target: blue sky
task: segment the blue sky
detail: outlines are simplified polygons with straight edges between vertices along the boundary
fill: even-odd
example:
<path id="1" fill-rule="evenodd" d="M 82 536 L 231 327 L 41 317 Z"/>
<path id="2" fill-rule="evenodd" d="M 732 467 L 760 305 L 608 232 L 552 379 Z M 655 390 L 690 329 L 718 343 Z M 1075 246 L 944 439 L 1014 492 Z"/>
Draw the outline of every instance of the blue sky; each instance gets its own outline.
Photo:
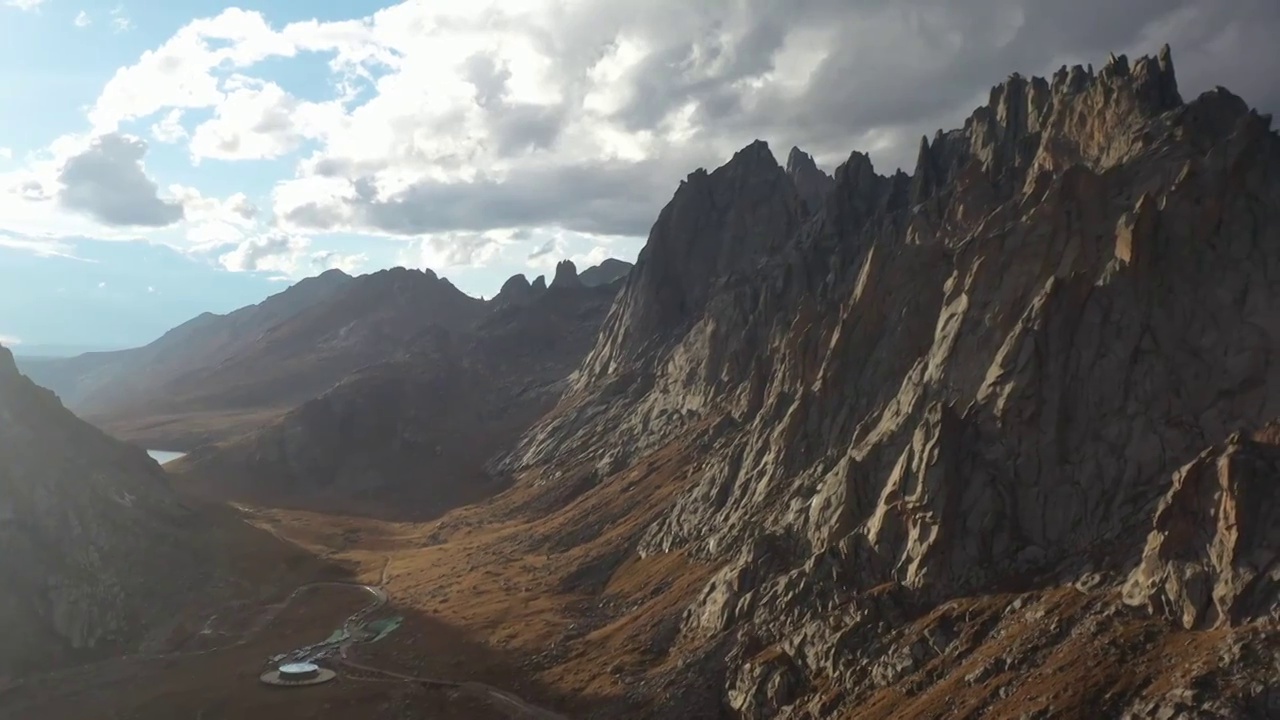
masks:
<path id="1" fill-rule="evenodd" d="M 1079 1 L 1069 14 L 1043 0 L 908 0 L 902 3 L 794 0 L 479 0 L 183 2 L 116 3 L 93 0 L 0 0 L 0 242 L 0 343 L 140 345 L 200 312 L 232 310 L 331 267 L 359 274 L 394 265 L 430 267 L 473 295 L 491 295 L 511 274 L 547 274 L 561 258 L 586 266 L 610 256 L 633 260 L 658 212 L 689 171 L 717 166 L 757 137 L 769 142 L 779 160 L 798 144 L 830 171 L 853 150 L 868 151 L 883 173 L 911 165 L 920 136 L 959 125 L 1009 71 L 1044 75 L 1064 63 L 1100 63 L 1110 51 L 1142 55 L 1172 42 L 1184 96 L 1224 83 L 1267 112 L 1279 107 L 1273 48 L 1280 6 L 1259 0 Z"/>

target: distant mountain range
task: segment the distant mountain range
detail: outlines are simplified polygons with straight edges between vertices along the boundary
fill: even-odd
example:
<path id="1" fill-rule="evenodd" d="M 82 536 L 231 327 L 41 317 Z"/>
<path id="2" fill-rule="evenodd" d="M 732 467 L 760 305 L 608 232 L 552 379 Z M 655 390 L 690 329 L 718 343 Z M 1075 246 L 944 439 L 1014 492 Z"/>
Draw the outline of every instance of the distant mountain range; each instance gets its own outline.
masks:
<path id="1" fill-rule="evenodd" d="M 301 282 L 261 303 L 224 315 L 204 314 L 178 327 L 147 346 L 129 350 L 89 353 L 69 358 L 22 357 L 18 360 L 23 372 L 42 385 L 54 390 L 71 409 L 121 438 L 157 449 L 186 450 L 252 430 L 321 394 L 356 371 L 401 356 L 424 335 L 440 331 L 464 333 L 505 300 L 501 293 L 488 303 L 468 296 L 434 273 L 397 268 L 354 278 L 336 269 Z M 586 281 L 579 279 L 571 263 L 566 266 L 575 281 L 587 286 L 618 281 L 631 265 L 614 260 L 585 272 Z"/>

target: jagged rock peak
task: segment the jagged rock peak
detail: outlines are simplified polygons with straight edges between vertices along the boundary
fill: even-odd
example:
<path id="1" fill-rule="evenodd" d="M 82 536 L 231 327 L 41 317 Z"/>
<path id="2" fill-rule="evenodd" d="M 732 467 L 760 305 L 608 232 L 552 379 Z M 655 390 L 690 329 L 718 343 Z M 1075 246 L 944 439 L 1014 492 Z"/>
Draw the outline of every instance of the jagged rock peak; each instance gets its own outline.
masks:
<path id="1" fill-rule="evenodd" d="M 797 147 L 793 147 L 788 156 L 786 167 L 786 173 L 792 180 L 807 209 L 812 213 L 820 209 L 834 185 L 834 179 L 819 168 L 811 155 L 801 150 Z"/>
<path id="2" fill-rule="evenodd" d="M 711 173 L 700 171 L 690 175 L 659 214 L 626 285 L 603 328 L 596 347 L 577 379 L 586 384 L 648 354 L 646 348 L 659 347 L 678 333 L 685 323 L 700 314 L 713 287 L 735 270 L 755 264 L 764 256 L 777 252 L 799 227 L 805 214 L 795 187 L 764 141 L 757 140 L 734 154 L 729 161 Z"/>
<path id="3" fill-rule="evenodd" d="M 512 292 L 518 292 L 522 290 L 529 290 L 533 288 L 524 274 L 516 274 L 503 283 L 499 292 L 499 296 Z"/>
<path id="4" fill-rule="evenodd" d="M 532 289 L 537 292 L 541 292 L 547 290 L 547 283 L 544 275 L 539 275 L 531 284 Z"/>
<path id="5" fill-rule="evenodd" d="M 530 301 L 541 293 L 531 285 L 524 274 L 515 274 L 504 283 L 498 293 L 491 301 L 497 305 L 521 304 Z"/>
<path id="6" fill-rule="evenodd" d="M 11 350 L 3 345 L 0 345 L 0 380 L 4 380 L 19 374 L 15 359 Z"/>
<path id="7" fill-rule="evenodd" d="M 796 146 L 793 146 L 789 152 L 785 170 L 791 175 L 810 170 L 818 170 L 816 163 L 811 155 L 805 152 Z"/>
<path id="8" fill-rule="evenodd" d="M 614 258 L 607 258 L 597 265 L 586 269 L 579 273 L 579 278 L 585 286 L 592 287 L 607 285 L 625 278 L 630 272 L 633 266 L 631 263 Z"/>
<path id="9" fill-rule="evenodd" d="M 758 139 L 739 150 L 724 167 L 731 167 L 743 165 L 748 166 L 763 165 L 773 167 L 780 167 L 767 142 Z"/>
<path id="10" fill-rule="evenodd" d="M 1003 82 L 992 87 L 986 104 L 974 110 L 961 129 L 937 134 L 932 141 L 921 139 L 911 185 L 911 206 L 923 204 L 951 183 L 960 173 L 979 168 L 1000 196 L 1008 197 L 1040 172 L 1060 173 L 1077 164 L 1099 172 L 1139 153 L 1152 136 L 1141 132 L 1154 117 L 1183 106 L 1178 90 L 1171 52 L 1166 45 L 1156 57 L 1144 56 L 1131 64 L 1126 56 L 1114 54 L 1097 74 L 1090 68 L 1062 66 L 1050 79 L 1012 74 Z"/>
<path id="11" fill-rule="evenodd" d="M 582 287 L 582 283 L 578 276 L 576 265 L 570 260 L 566 259 L 557 263 L 554 277 L 550 286 L 551 289 L 561 289 Z"/>

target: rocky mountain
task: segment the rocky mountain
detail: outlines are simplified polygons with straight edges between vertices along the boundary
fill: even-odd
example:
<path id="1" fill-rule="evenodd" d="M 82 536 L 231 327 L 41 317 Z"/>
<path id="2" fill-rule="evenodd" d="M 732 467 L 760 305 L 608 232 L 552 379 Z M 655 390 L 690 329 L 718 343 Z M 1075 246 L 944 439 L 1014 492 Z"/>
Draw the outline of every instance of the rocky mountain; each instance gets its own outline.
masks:
<path id="1" fill-rule="evenodd" d="M 0 648 L 0 678 L 12 677 L 66 663 L 96 658 L 134 648 L 151 637 L 161 637 L 172 628 L 176 612 L 213 583 L 223 566 L 215 539 L 223 528 L 215 518 L 184 503 L 174 494 L 163 471 L 145 452 L 112 439 L 67 411 L 53 394 L 20 375 L 9 350 L 0 347 L 0 577 L 0 630 L 6 640 Z"/>
<path id="2" fill-rule="evenodd" d="M 1271 421 L 1280 414 L 1280 140 L 1265 118 L 1222 87 L 1184 102 L 1167 46 L 1155 57 L 1112 56 L 1099 70 L 1064 66 L 1050 79 L 1009 76 L 960 128 L 923 139 L 914 173 L 878 176 L 867 156 L 853 152 L 825 190 L 799 154 L 782 169 L 762 142 L 753 143 L 716 171 L 690 174 L 665 209 L 561 404 L 490 467 L 513 478 L 532 527 L 575 528 L 569 536 L 530 540 L 581 562 L 579 577 L 603 575 L 588 613 L 575 618 L 582 641 L 563 650 L 592 657 L 627 628 L 647 626 L 649 676 L 634 676 L 609 717 L 762 718 L 893 717 L 1263 717 L 1280 667 L 1280 546 L 1275 513 L 1280 494 Z M 679 591 L 608 579 L 620 568 L 672 556 L 707 572 L 700 588 L 664 602 L 673 609 L 652 626 L 654 598 Z M 649 506 L 615 499 L 655 485 Z"/>
<path id="3" fill-rule="evenodd" d="M 808 210 L 815 213 L 820 210 L 834 185 L 834 179 L 818 168 L 812 156 L 796 147 L 792 147 L 786 162 L 786 173 L 790 177 L 797 192 Z"/>
<path id="4" fill-rule="evenodd" d="M 621 260 L 610 258 L 603 261 L 598 265 L 590 267 L 579 273 L 579 279 L 585 285 L 594 287 L 595 286 L 611 284 L 626 277 L 634 265 Z"/>
<path id="5" fill-rule="evenodd" d="M 414 520 L 473 503 L 432 523 L 414 548 L 445 568 L 402 569 L 431 606 L 505 647 L 521 639 L 511 623 L 537 626 L 538 651 L 521 664 L 541 681 L 591 701 L 591 717 L 792 720 L 827 718 L 1253 718 L 1280 714 L 1280 135 L 1242 100 L 1221 87 L 1188 101 L 1180 94 L 1169 48 L 1150 58 L 1111 57 L 1101 68 L 1063 67 L 1050 78 L 1007 77 L 961 127 L 922 139 L 914 173 L 877 174 L 867 156 L 854 152 L 829 180 L 799 151 L 782 168 L 764 142 L 750 144 L 717 170 L 691 173 L 659 216 L 634 267 L 614 285 L 592 288 L 566 263 L 551 284 L 516 278 L 462 330 L 431 322 L 338 385 L 248 435 L 197 451 L 173 466 L 192 487 L 275 504 L 340 502 L 345 513 L 397 506 Z"/>
<path id="6" fill-rule="evenodd" d="M 423 334 L 392 360 L 359 370 L 325 393 L 245 436 L 199 449 L 167 468 L 212 497 L 310 507 L 342 506 L 347 512 L 359 507 L 380 515 L 402 512 L 419 519 L 486 497 L 503 488 L 482 471 L 486 459 L 510 446 L 521 433 L 553 407 L 592 343 L 618 289 L 617 284 L 589 287 L 580 282 L 571 262 L 561 263 L 551 287 L 537 294 L 521 275 L 507 282 L 488 313 L 466 333 L 439 329 Z"/>
<path id="7" fill-rule="evenodd" d="M 337 270 L 303 281 L 283 293 L 226 316 L 204 315 L 174 330 L 151 345 L 136 350 L 88 355 L 66 360 L 24 362 L 23 369 L 67 399 L 69 407 L 119 437 L 153 447 L 182 450 L 246 432 L 319 395 L 356 370 L 390 358 L 417 335 L 438 328 L 465 330 L 485 313 L 486 303 L 468 296 L 433 273 L 396 268 L 352 279 Z"/>
<path id="8" fill-rule="evenodd" d="M 171 381 L 196 368 L 217 363 L 251 349 L 258 339 L 272 327 L 323 301 L 351 281 L 351 277 L 338 270 L 331 270 L 319 276 L 306 279 L 257 305 L 249 306 L 224 316 L 206 313 L 172 330 L 154 342 L 141 348 L 104 352 L 93 352 L 65 358 L 18 356 L 19 367 L 37 383 L 55 390 L 69 407 L 84 414 L 104 412 Z"/>

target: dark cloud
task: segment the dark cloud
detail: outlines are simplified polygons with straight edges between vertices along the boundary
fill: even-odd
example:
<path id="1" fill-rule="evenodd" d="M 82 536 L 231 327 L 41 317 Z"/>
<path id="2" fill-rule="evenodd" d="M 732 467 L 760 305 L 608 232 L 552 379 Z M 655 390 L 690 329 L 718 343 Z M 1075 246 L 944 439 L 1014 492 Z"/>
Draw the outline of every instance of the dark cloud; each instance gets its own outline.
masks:
<path id="1" fill-rule="evenodd" d="M 58 178 L 62 186 L 57 197 L 63 207 L 87 214 L 102 223 L 115 226 L 161 227 L 171 225 L 183 219 L 184 211 L 180 202 L 163 200 L 158 195 L 158 186 L 146 175 L 142 162 L 148 148 L 144 140 L 111 132 L 95 139 L 87 150 L 68 159 L 61 169 Z"/>
<path id="2" fill-rule="evenodd" d="M 484 109 L 504 102 L 507 92 L 507 84 L 511 76 L 510 70 L 505 64 L 501 64 L 491 55 L 484 53 L 477 53 L 469 58 L 464 64 L 464 78 L 475 87 L 475 102 Z"/>
<path id="3" fill-rule="evenodd" d="M 508 101 L 510 70 L 489 55 L 475 55 L 463 67 L 502 158 L 551 149 L 546 161 L 511 166 L 501 178 L 458 183 L 425 180 L 389 197 L 374 192 L 373 169 L 321 159 L 315 167 L 356 181 L 357 196 L 341 205 L 309 204 L 287 211 L 286 221 L 309 228 L 356 227 L 403 235 L 554 225 L 578 232 L 643 235 L 682 177 L 699 166 L 714 167 L 756 138 L 766 139 L 779 154 L 794 144 L 808 150 L 829 169 L 853 150 L 869 151 L 881 172 L 911 168 L 920 136 L 959 126 L 994 86 L 1013 72 L 1045 76 L 1062 64 L 1102 64 L 1109 53 L 1154 54 L 1164 42 L 1171 43 L 1183 95 L 1190 98 L 1219 84 L 1229 87 L 1264 112 L 1280 110 L 1280 59 L 1273 38 L 1280 34 L 1280 3 L 1275 0 L 1079 0 L 965 0 L 752 0 L 599 2 L 558 6 L 546 27 L 533 35 L 539 51 L 555 61 L 564 101 L 560 106 L 522 106 Z M 624 98 L 611 117 L 623 130 L 664 134 L 679 112 L 691 117 L 692 129 L 678 142 L 659 144 L 643 162 L 559 160 L 554 152 L 592 84 L 591 67 L 625 43 L 645 54 L 611 88 Z M 437 168 L 469 158 L 440 158 Z"/>
<path id="4" fill-rule="evenodd" d="M 534 249 L 527 257 L 528 260 L 534 260 L 548 255 L 552 253 L 556 250 L 556 244 L 554 239 L 547 241 L 540 246 Z"/>
<path id="5" fill-rule="evenodd" d="M 476 53 L 463 64 L 463 78 L 475 87 L 475 103 L 486 112 L 486 121 L 496 141 L 498 157 L 512 157 L 529 151 L 550 149 L 561 135 L 568 109 L 563 105 L 541 105 L 508 101 L 508 83 L 512 75 L 509 67 L 490 54 Z"/>
<path id="6" fill-rule="evenodd" d="M 590 165 L 569 165 L 538 167 L 514 172 L 502 180 L 482 179 L 467 184 L 425 180 L 389 197 L 380 197 L 370 180 L 356 182 L 356 197 L 340 206 L 321 202 L 303 204 L 282 214 L 286 224 L 305 229 L 326 229 L 345 224 L 376 229 L 388 233 L 409 236 L 437 233 L 555 225 L 585 233 L 612 235 L 645 235 L 674 186 L 687 172 L 674 163 L 664 167 L 658 160 L 635 163 L 616 161 Z"/>

